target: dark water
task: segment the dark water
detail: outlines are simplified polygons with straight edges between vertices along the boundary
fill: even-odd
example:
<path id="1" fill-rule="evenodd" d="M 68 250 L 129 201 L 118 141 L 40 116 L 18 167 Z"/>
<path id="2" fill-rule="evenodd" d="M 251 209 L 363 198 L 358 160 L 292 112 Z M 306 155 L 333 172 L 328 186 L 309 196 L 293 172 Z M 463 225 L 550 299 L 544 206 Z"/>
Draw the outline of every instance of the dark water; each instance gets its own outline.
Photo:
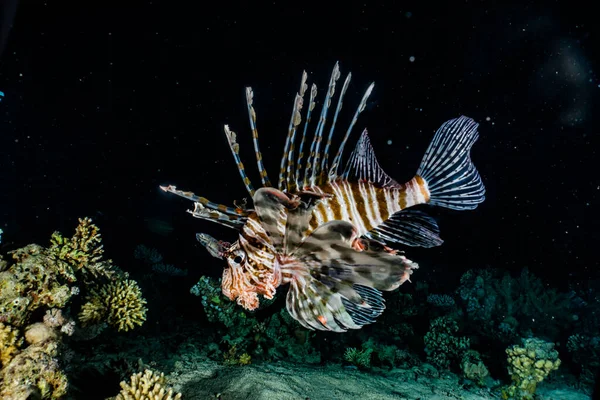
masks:
<path id="1" fill-rule="evenodd" d="M 194 240 L 196 231 L 234 242 L 235 231 L 193 218 L 184 211 L 193 205 L 159 190 L 158 185 L 171 184 L 225 204 L 247 197 L 222 131 L 226 123 L 237 133 L 250 178 L 258 185 L 243 88 L 252 85 L 264 160 L 272 179 L 276 178 L 294 97 L 304 69 L 323 95 L 333 65 L 339 60 L 343 78 L 350 70 L 353 75 L 339 123 L 344 129 L 369 82 L 376 86 L 348 144 L 352 148 L 360 130 L 367 127 L 381 167 L 400 183 L 412 178 L 436 129 L 447 120 L 464 114 L 479 122 L 480 137 L 470 153 L 486 187 L 486 201 L 471 212 L 422 207 L 439 222 L 444 245 L 431 249 L 402 248 L 421 267 L 399 291 L 412 294 L 417 312 L 404 321 L 416 332 L 409 340 L 395 340 L 387 330 L 394 321 L 383 319 L 365 331 L 337 335 L 317 333 L 313 340 L 322 362 L 340 362 L 345 347 L 359 347 L 370 338 L 405 350 L 427 362 L 423 339 L 433 319 L 450 315 L 457 321 L 460 331 L 483 356 L 493 378 L 508 384 L 504 348 L 530 336 L 556 343 L 567 385 L 589 387 L 600 356 L 599 262 L 594 251 L 598 241 L 599 202 L 597 109 L 600 105 L 599 30 L 592 12 L 576 2 L 530 3 L 469 2 L 429 7 L 358 3 L 318 8 L 299 2 L 274 2 L 264 5 L 140 2 L 115 5 L 48 1 L 20 3 L 0 61 L 0 213 L 2 253 L 34 242 L 45 246 L 55 229 L 70 236 L 79 218 L 89 216 L 101 229 L 106 256 L 137 280 L 150 302 L 146 325 L 124 336 L 135 343 L 136 336 L 180 335 L 176 342 L 215 335 L 240 334 L 207 319 L 200 299 L 188 292 L 201 276 L 220 277 L 224 262 L 214 259 Z M 489 330 L 478 330 L 472 304 L 460 296 L 461 276 L 471 269 L 476 275 L 493 269 L 481 300 L 493 295 L 501 302 L 503 276 L 522 288 L 512 294 L 515 301 L 532 292 L 535 298 L 558 296 L 515 315 L 498 315 L 507 305 L 489 310 Z M 139 243 L 158 250 L 169 264 L 188 273 L 183 277 L 171 277 L 149 269 L 133 256 Z M 567 348 L 568 339 L 575 333 L 587 338 L 584 347 L 595 361 L 583 360 Z M 457 306 L 451 313 L 426 302 L 430 294 L 451 294 Z M 264 323 L 285 306 L 285 289 L 272 306 L 250 316 Z M 96 374 L 118 384 L 118 374 L 102 370 L 71 378 L 85 387 Z M 244 345 L 258 363 L 275 359 L 257 351 L 249 336 Z M 517 320 L 506 340 L 498 342 L 509 316 Z M 96 338 L 104 349 L 111 349 L 111 334 Z M 169 374 L 172 365 L 166 363 L 157 367 Z M 165 360 L 176 349 L 163 347 Z M 460 366 L 453 361 L 450 369 L 460 375 Z M 531 320 L 544 320 L 544 329 Z M 522 280 L 532 276 L 529 287 Z"/>

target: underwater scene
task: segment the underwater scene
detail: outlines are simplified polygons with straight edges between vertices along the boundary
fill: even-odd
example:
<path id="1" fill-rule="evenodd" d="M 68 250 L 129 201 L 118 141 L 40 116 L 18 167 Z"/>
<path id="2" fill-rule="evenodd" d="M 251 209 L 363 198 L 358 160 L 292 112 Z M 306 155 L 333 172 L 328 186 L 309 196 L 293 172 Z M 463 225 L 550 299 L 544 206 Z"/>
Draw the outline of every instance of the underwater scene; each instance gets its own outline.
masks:
<path id="1" fill-rule="evenodd" d="M 599 241 L 598 110 L 600 106 L 600 27 L 586 3 L 461 1 L 435 4 L 387 2 L 164 2 L 88 3 L 4 0 L 0 6 L 0 400 L 82 399 L 153 400 L 381 400 L 502 399 L 573 400 L 600 399 L 600 262 L 595 251 Z"/>

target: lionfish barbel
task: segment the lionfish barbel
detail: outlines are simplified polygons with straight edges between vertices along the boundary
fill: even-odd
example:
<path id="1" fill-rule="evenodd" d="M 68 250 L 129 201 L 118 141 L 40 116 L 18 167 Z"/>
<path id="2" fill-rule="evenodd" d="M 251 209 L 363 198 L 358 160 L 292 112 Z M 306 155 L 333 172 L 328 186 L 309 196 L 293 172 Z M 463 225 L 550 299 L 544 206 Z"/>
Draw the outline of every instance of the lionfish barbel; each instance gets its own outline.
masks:
<path id="1" fill-rule="evenodd" d="M 229 298 L 250 311 L 259 307 L 259 294 L 272 300 L 279 285 L 290 284 L 285 303 L 288 312 L 307 329 L 341 332 L 371 323 L 386 309 L 382 291 L 394 290 L 407 280 L 418 265 L 390 246 L 397 244 L 410 246 L 433 247 L 442 243 L 436 221 L 423 212 L 407 209 L 418 204 L 430 204 L 458 210 L 474 209 L 485 199 L 485 190 L 480 177 L 470 158 L 470 149 L 478 138 L 477 123 L 464 116 L 445 122 L 435 134 L 414 177 L 404 184 L 399 184 L 382 170 L 375 156 L 366 129 L 362 133 L 344 168 L 341 168 L 344 147 L 374 87 L 373 82 L 367 89 L 331 163 L 329 158 L 335 125 L 351 78 L 349 73 L 341 89 L 329 131 L 325 137 L 326 120 L 340 75 L 339 64 L 335 64 L 305 163 L 304 159 L 308 128 L 316 103 L 317 87 L 312 84 L 303 127 L 301 113 L 308 88 L 306 71 L 302 76 L 300 88 L 296 94 L 279 173 L 277 188 L 273 187 L 265 169 L 259 145 L 252 89 L 246 87 L 246 100 L 256 159 L 263 187 L 254 190 L 240 157 L 236 134 L 225 125 L 224 130 L 233 156 L 253 204 L 253 208 L 247 208 L 245 203 L 226 206 L 169 185 L 160 188 L 193 201 L 194 209 L 188 211 L 195 217 L 216 222 L 239 231 L 239 239 L 232 244 L 199 232 L 196 237 L 214 257 L 227 260 L 222 279 L 222 292 Z M 302 131 L 297 156 L 295 143 Z"/>

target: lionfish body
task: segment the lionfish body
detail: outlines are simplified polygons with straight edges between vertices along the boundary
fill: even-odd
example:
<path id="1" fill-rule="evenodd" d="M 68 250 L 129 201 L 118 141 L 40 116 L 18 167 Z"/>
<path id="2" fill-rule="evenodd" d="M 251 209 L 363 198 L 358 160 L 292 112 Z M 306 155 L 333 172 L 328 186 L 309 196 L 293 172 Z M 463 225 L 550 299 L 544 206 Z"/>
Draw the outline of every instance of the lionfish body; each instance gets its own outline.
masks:
<path id="1" fill-rule="evenodd" d="M 369 86 L 330 165 L 329 159 L 334 128 L 351 75 L 344 82 L 327 136 L 324 130 L 340 72 L 336 63 L 310 147 L 305 151 L 307 131 L 315 105 L 316 86 L 312 85 L 303 128 L 301 114 L 307 89 L 305 72 L 295 100 L 282 160 L 277 188 L 273 187 L 263 166 L 257 132 L 252 89 L 246 88 L 248 111 L 258 167 L 263 187 L 255 190 L 247 176 L 240 158 L 236 135 L 225 125 L 225 132 L 239 171 L 253 202 L 253 209 L 246 208 L 245 204 L 228 207 L 170 186 L 160 188 L 194 201 L 193 216 L 213 221 L 239 230 L 239 239 L 233 243 L 219 241 L 206 234 L 197 234 L 197 238 L 214 257 L 226 259 L 228 264 L 223 273 L 222 290 L 225 295 L 247 309 L 256 309 L 259 305 L 259 294 L 270 300 L 280 285 L 290 284 L 285 304 L 291 315 L 307 328 L 340 332 L 361 327 L 374 321 L 385 309 L 381 291 L 394 290 L 407 280 L 418 265 L 388 246 L 396 244 L 426 247 L 439 246 L 442 242 L 436 222 L 424 213 L 407 209 L 417 204 L 432 204 L 454 209 L 473 209 L 484 200 L 485 189 L 470 159 L 470 150 L 477 138 L 477 124 L 466 116 L 447 121 L 436 133 L 414 178 L 404 184 L 399 184 L 384 172 L 377 161 L 366 131 L 362 133 L 343 170 L 341 166 L 343 149 L 373 87 Z M 298 156 L 295 148 L 301 132 Z"/>

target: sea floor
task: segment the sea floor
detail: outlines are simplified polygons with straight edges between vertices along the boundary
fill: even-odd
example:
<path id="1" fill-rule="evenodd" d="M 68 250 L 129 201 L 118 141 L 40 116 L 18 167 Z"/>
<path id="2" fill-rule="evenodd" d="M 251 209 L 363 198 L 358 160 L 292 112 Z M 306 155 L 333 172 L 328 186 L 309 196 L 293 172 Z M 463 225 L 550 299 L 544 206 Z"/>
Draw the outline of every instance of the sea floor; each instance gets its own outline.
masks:
<path id="1" fill-rule="evenodd" d="M 185 400 L 204 399 L 233 400 L 358 400 L 426 400 L 451 399 L 474 400 L 499 399 L 498 395 L 487 389 L 463 387 L 458 376 L 451 374 L 438 375 L 425 366 L 403 369 L 396 369 L 380 373 L 366 372 L 345 368 L 339 365 L 319 366 L 297 365 L 283 362 L 235 367 L 227 367 L 211 361 L 177 363 L 175 370 L 168 378 L 169 382 L 176 390 L 181 392 Z M 536 400 L 588 400 L 592 397 L 574 389 L 562 388 L 555 383 L 541 384 L 538 389 Z"/>

